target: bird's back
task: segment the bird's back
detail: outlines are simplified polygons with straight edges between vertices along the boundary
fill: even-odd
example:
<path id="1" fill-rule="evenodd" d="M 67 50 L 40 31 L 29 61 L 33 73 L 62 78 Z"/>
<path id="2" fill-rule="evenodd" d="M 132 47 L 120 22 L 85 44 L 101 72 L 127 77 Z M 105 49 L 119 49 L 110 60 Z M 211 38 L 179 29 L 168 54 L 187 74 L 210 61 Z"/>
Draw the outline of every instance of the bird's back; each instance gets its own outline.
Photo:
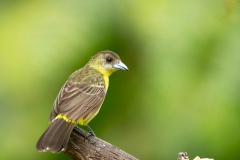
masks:
<path id="1" fill-rule="evenodd" d="M 64 120 L 69 121 L 83 125 L 85 125 L 95 116 L 102 104 L 106 94 L 106 85 L 104 80 L 103 75 L 93 68 L 89 67 L 90 66 L 86 66 L 74 72 L 63 86 L 60 91 L 54 103 L 54 106 L 50 116 L 50 121 L 53 121 L 56 117 L 66 119 Z"/>

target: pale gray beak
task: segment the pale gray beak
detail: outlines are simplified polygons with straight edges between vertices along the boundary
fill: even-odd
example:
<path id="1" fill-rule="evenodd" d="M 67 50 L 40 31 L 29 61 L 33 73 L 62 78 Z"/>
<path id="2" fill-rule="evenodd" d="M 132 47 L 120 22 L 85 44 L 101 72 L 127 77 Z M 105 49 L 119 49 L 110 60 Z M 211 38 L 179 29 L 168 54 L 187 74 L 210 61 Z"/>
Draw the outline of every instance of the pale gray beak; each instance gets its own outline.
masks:
<path id="1" fill-rule="evenodd" d="M 128 67 L 123 63 L 121 62 L 122 61 L 118 62 L 112 65 L 113 67 L 114 68 L 128 71 Z"/>

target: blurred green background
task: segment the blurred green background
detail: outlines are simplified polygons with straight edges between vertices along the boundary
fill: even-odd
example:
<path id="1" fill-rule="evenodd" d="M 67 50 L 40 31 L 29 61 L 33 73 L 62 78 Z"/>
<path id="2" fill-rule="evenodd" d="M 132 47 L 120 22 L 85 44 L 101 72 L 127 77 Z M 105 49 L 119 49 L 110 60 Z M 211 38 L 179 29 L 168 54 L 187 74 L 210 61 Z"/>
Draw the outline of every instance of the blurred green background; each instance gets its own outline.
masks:
<path id="1" fill-rule="evenodd" d="M 119 71 L 110 77 L 110 85 L 107 96 L 100 112 L 89 124 L 94 130 L 97 136 L 113 144 L 136 157 L 143 160 L 151 160 L 162 159 L 167 160 L 176 159 L 179 152 L 187 151 L 191 160 L 196 156 L 218 159 L 238 159 L 240 144 L 240 25 L 240 2 L 236 0 L 167 0 L 151 1 L 127 0 L 113 0 L 89 1 L 85 0 L 55 1 L 16 1 L 0 1 L 0 121 L 1 125 L 0 140 L 0 159 L 32 159 L 39 160 L 70 159 L 65 154 L 39 153 L 35 148 L 36 142 L 48 125 L 48 120 L 53 103 L 60 89 L 71 73 L 80 68 L 96 53 L 103 50 L 111 50 L 119 54 L 122 60 L 129 68 L 129 72 Z"/>

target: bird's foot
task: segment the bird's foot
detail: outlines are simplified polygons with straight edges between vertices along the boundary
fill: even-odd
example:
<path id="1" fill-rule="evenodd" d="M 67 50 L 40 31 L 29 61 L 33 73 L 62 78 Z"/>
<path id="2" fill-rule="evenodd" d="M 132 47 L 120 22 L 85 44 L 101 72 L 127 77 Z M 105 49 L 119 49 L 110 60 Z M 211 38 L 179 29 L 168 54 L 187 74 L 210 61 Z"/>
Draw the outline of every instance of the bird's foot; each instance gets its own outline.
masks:
<path id="1" fill-rule="evenodd" d="M 94 143 L 92 136 L 95 137 L 96 137 L 96 135 L 92 129 L 87 125 L 85 126 L 87 127 L 89 131 L 87 135 L 84 137 L 91 142 L 93 144 L 97 143 L 95 141 Z"/>

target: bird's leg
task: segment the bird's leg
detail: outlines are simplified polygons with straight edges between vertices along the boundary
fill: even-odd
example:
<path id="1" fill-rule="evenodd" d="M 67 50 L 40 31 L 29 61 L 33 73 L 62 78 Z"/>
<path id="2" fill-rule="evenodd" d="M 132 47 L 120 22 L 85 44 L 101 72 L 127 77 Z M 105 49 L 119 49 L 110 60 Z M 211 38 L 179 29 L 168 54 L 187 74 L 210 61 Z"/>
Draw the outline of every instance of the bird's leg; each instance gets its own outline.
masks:
<path id="1" fill-rule="evenodd" d="M 88 135 L 88 133 L 84 131 L 84 130 L 80 128 L 76 125 L 74 128 L 74 130 L 78 132 L 80 134 L 86 138 Z"/>
<path id="2" fill-rule="evenodd" d="M 91 126 L 86 125 L 87 129 L 88 128 L 90 136 L 96 136 L 94 132 L 90 127 Z"/>
<path id="3" fill-rule="evenodd" d="M 95 136 L 95 135 L 92 129 L 88 126 L 88 129 L 91 131 L 89 133 L 80 128 L 76 125 L 74 128 L 75 132 L 76 131 L 88 140 L 93 144 L 97 143 L 91 138 L 89 137 L 91 136 Z"/>
<path id="4" fill-rule="evenodd" d="M 93 130 L 87 125 L 86 124 L 87 129 L 88 127 L 89 133 L 85 138 L 89 140 L 94 146 L 96 142 L 96 141 L 89 137 L 94 136 L 96 136 Z"/>

